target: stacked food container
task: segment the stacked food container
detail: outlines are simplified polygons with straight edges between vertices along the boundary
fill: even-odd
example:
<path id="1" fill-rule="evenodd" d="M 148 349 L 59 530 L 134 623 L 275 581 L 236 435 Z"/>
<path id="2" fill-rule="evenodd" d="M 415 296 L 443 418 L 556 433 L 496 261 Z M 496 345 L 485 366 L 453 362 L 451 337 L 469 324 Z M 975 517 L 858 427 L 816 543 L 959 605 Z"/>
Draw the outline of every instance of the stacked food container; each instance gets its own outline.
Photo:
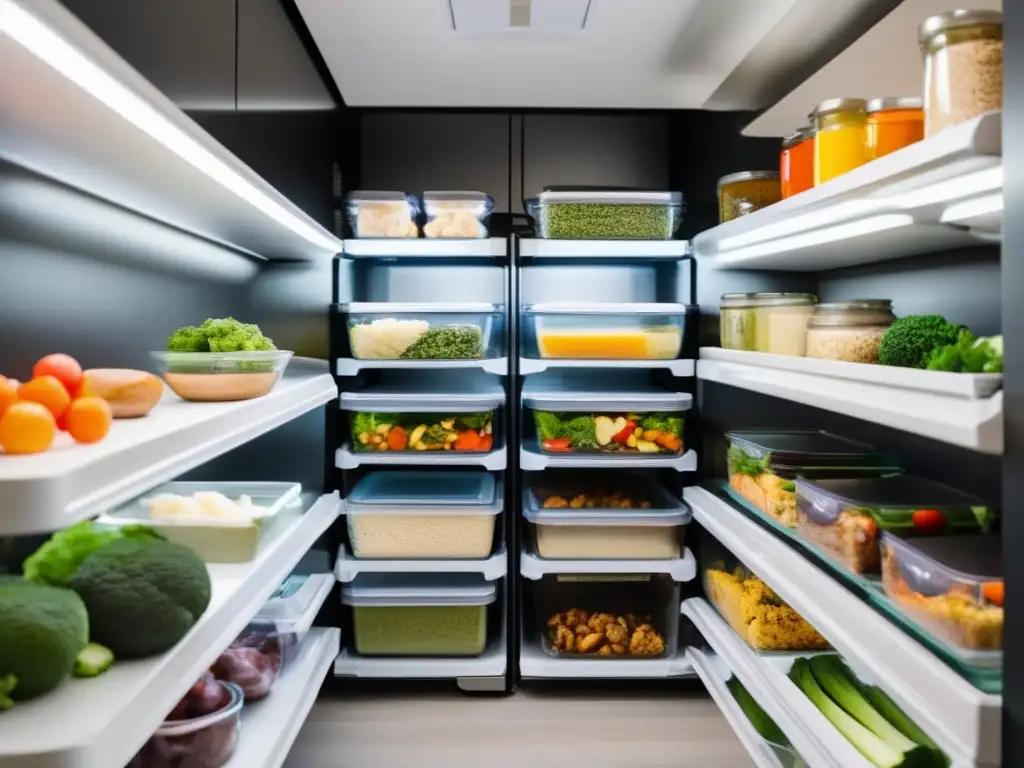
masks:
<path id="1" fill-rule="evenodd" d="M 508 606 L 506 535 L 507 350 L 509 287 L 506 240 L 487 237 L 492 200 L 482 193 L 464 192 L 354 192 L 349 197 L 349 222 L 354 238 L 348 240 L 337 268 L 348 273 L 336 283 L 352 286 L 350 296 L 335 295 L 332 342 L 341 394 L 334 424 L 338 484 L 346 495 L 346 529 L 338 534 L 337 577 L 341 584 L 342 624 L 348 639 L 334 666 L 337 676 L 368 678 L 447 678 L 470 690 L 509 690 L 506 631 Z"/>
<path id="2" fill-rule="evenodd" d="M 521 637 L 519 662 L 522 678 L 667 678 L 690 674 L 690 666 L 679 644 L 681 592 L 695 578 L 695 562 L 684 538 L 691 514 L 681 499 L 681 473 L 696 470 L 696 455 L 686 444 L 693 431 L 688 419 L 693 400 L 687 303 L 680 303 L 676 287 L 689 281 L 691 304 L 694 289 L 686 242 L 672 240 L 683 210 L 679 196 L 668 193 L 552 188 L 541 193 L 532 211 L 538 237 L 519 243 L 519 414 L 522 509 L 520 535 Z"/>

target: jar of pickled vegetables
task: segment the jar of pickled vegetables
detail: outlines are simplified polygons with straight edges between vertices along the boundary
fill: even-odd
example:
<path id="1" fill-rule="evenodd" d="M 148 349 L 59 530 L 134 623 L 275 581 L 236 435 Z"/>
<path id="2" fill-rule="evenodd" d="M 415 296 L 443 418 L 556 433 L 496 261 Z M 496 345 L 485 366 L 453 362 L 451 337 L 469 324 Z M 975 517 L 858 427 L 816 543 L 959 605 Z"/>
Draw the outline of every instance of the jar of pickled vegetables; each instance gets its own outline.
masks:
<path id="1" fill-rule="evenodd" d="M 814 187 L 814 130 L 808 126 L 800 129 L 784 139 L 780 159 L 781 194 L 783 199 Z"/>
<path id="2" fill-rule="evenodd" d="M 820 102 L 813 113 L 815 133 L 814 158 L 814 184 L 819 185 L 839 176 L 867 162 L 867 125 L 866 100 L 857 98 L 836 98 Z"/>
<path id="3" fill-rule="evenodd" d="M 724 176 L 718 182 L 718 191 L 720 214 L 720 222 L 725 222 L 753 212 L 777 202 L 781 199 L 780 174 L 776 171 L 744 171 Z"/>
<path id="4" fill-rule="evenodd" d="M 868 160 L 873 160 L 921 140 L 924 136 L 924 117 L 923 100 L 915 97 L 888 97 L 871 99 L 867 103 L 867 150 Z"/>
<path id="5" fill-rule="evenodd" d="M 986 112 L 1002 108 L 1003 72 L 1003 29 L 1002 12 L 995 10 L 957 10 L 927 18 L 919 27 L 919 43 L 925 58 L 925 97 L 926 103 L 925 136 L 932 136 L 949 126 L 964 122 Z"/>
<path id="6" fill-rule="evenodd" d="M 721 295 L 720 304 L 720 342 L 722 348 L 728 349 L 752 351 L 756 351 L 755 324 L 755 306 L 757 294 L 753 293 L 729 293 Z"/>

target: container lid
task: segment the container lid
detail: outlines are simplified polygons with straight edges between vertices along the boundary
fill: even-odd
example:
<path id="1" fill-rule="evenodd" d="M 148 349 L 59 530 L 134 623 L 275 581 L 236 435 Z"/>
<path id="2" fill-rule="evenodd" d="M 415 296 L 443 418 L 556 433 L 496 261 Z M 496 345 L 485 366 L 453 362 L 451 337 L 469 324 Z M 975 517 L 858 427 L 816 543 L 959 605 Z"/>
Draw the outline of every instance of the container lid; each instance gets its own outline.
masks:
<path id="1" fill-rule="evenodd" d="M 880 322 L 887 324 L 891 323 L 894 319 L 891 300 L 885 299 L 860 299 L 848 301 L 823 303 L 816 306 L 808 322 L 808 328 L 839 327 L 845 327 L 853 325 L 876 325 Z"/>
<path id="2" fill-rule="evenodd" d="M 795 468 L 807 467 L 816 469 L 825 468 L 869 467 L 898 470 L 892 461 L 868 444 L 847 439 L 824 431 L 806 430 L 763 430 L 759 431 L 732 431 L 726 433 L 726 438 L 730 443 L 730 447 L 736 446 L 753 458 L 770 457 L 771 465 Z"/>
<path id="3" fill-rule="evenodd" d="M 740 182 L 758 180 L 766 180 L 779 179 L 781 174 L 777 171 L 771 171 L 764 170 L 760 171 L 745 171 L 729 174 L 720 178 L 717 184 L 719 191 L 724 186 Z"/>
<path id="4" fill-rule="evenodd" d="M 688 410 L 691 406 L 693 397 L 688 393 L 667 391 L 653 386 L 632 383 L 627 386 L 615 381 L 595 381 L 592 375 L 560 372 L 549 372 L 537 377 L 529 377 L 522 391 L 522 401 L 525 406 L 539 410 L 563 412 L 660 412 Z"/>
<path id="5" fill-rule="evenodd" d="M 652 315 L 670 315 L 685 314 L 688 309 L 687 305 L 672 303 L 606 303 L 584 302 L 551 302 L 526 305 L 523 310 L 527 314 L 629 314 Z"/>
<path id="6" fill-rule="evenodd" d="M 1004 577 L 1001 544 L 999 537 L 987 535 L 930 536 L 906 539 L 888 532 L 883 532 L 883 546 L 891 546 L 896 553 L 901 573 L 915 591 L 930 595 L 946 593 L 951 585 L 949 581 L 1002 581 Z"/>
<path id="7" fill-rule="evenodd" d="M 816 106 L 811 115 L 816 116 L 820 116 L 833 113 L 847 111 L 862 111 L 866 110 L 867 104 L 866 99 L 845 97 L 828 99 L 821 102 Z"/>
<path id="8" fill-rule="evenodd" d="M 923 109 L 923 99 L 920 97 L 881 97 L 877 98 L 873 98 L 867 101 L 866 112 L 871 113 L 888 110 L 895 110 L 899 109 L 908 110 Z"/>
<path id="9" fill-rule="evenodd" d="M 341 599 L 344 604 L 354 606 L 379 607 L 423 606 L 483 606 L 496 601 L 497 584 L 485 580 L 480 574 L 458 573 L 362 573 L 351 582 L 342 586 Z"/>
<path id="10" fill-rule="evenodd" d="M 405 192 L 397 191 L 355 190 L 348 193 L 347 200 L 354 202 L 412 202 L 415 198 L 415 196 Z"/>
<path id="11" fill-rule="evenodd" d="M 410 470 L 406 471 L 377 471 L 363 477 L 355 486 L 346 501 L 346 514 L 353 514 L 497 514 L 503 505 L 503 496 L 499 491 L 500 485 L 491 473 L 475 471 L 471 472 Z"/>
<path id="12" fill-rule="evenodd" d="M 493 410 L 504 404 L 506 395 L 503 387 L 492 381 L 493 377 L 462 379 L 450 376 L 450 372 L 440 371 L 447 376 L 439 378 L 427 376 L 433 371 L 422 371 L 422 376 L 413 381 L 382 383 L 354 392 L 343 392 L 339 398 L 343 410 L 371 412 L 469 413 Z"/>
<path id="13" fill-rule="evenodd" d="M 686 525 L 691 521 L 691 510 L 685 502 L 672 498 L 663 488 L 651 484 L 633 489 L 627 483 L 621 486 L 622 493 L 651 501 L 651 508 L 546 508 L 541 505 L 533 487 L 523 489 L 523 514 L 528 521 L 544 525 L 633 526 L 647 526 L 674 527 Z M 575 490 L 581 493 L 586 487 L 579 483 L 578 489 L 570 486 L 561 488 L 568 494 Z"/>
<path id="14" fill-rule="evenodd" d="M 794 132 L 783 139 L 783 149 L 787 149 L 800 143 L 805 140 L 814 136 L 815 132 L 813 128 L 809 126 L 805 126 L 798 129 Z"/>
<path id="15" fill-rule="evenodd" d="M 484 302 L 439 302 L 435 303 L 417 302 L 398 303 L 394 302 L 350 302 L 338 304 L 338 309 L 342 312 L 353 314 L 380 314 L 385 315 L 419 313 L 427 314 L 444 313 L 468 313 L 489 314 L 503 312 L 503 305 Z"/>
<path id="16" fill-rule="evenodd" d="M 797 478 L 797 486 L 834 499 L 846 505 L 855 506 L 882 507 L 892 509 L 947 508 L 984 506 L 984 502 L 949 486 L 923 478 L 902 474 L 877 477 L 838 479 L 817 479 Z"/>
<path id="17" fill-rule="evenodd" d="M 803 306 L 816 304 L 817 300 L 817 296 L 811 293 L 789 292 L 763 292 L 753 294 L 754 306 Z"/>
<path id="18" fill-rule="evenodd" d="M 555 203 L 610 204 L 631 204 L 664 205 L 679 206 L 682 202 L 682 194 L 678 192 L 663 192 L 622 189 L 589 190 L 583 189 L 550 189 L 540 193 L 538 200 L 540 205 Z"/>
<path id="19" fill-rule="evenodd" d="M 994 25 L 1003 26 L 1003 15 L 1001 11 L 995 10 L 966 10 L 960 9 L 928 17 L 919 26 L 919 43 L 925 45 L 935 36 L 950 30 L 981 25 Z"/>
<path id="20" fill-rule="evenodd" d="M 755 306 L 756 293 L 726 293 L 721 296 L 720 301 L 720 308 L 746 308 Z"/>
<path id="21" fill-rule="evenodd" d="M 473 203 L 485 202 L 491 199 L 488 194 L 478 191 L 424 191 L 421 196 L 425 202 L 451 202 L 456 203 L 460 202 Z"/>
<path id="22" fill-rule="evenodd" d="M 249 624 L 274 624 L 279 631 L 285 632 L 303 616 L 318 593 L 322 583 L 308 576 L 288 576 L 251 620 Z"/>

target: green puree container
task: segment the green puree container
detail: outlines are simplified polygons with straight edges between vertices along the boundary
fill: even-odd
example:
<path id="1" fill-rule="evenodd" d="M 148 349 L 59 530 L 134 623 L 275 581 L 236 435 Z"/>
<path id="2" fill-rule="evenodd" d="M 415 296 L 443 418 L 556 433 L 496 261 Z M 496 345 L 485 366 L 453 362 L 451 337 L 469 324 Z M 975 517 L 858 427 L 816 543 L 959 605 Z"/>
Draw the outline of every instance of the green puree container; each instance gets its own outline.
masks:
<path id="1" fill-rule="evenodd" d="M 342 588 L 342 602 L 352 607 L 356 651 L 361 655 L 416 656 L 475 656 L 482 653 L 486 645 L 488 606 L 496 600 L 496 585 L 477 574 L 382 574 L 370 573 L 361 575 Z"/>
<path id="2" fill-rule="evenodd" d="M 666 240 L 672 238 L 682 219 L 683 203 L 681 193 L 622 190 L 590 190 L 570 188 L 550 188 L 541 193 L 538 198 L 539 219 L 538 223 L 540 237 L 548 239 L 613 239 Z"/>

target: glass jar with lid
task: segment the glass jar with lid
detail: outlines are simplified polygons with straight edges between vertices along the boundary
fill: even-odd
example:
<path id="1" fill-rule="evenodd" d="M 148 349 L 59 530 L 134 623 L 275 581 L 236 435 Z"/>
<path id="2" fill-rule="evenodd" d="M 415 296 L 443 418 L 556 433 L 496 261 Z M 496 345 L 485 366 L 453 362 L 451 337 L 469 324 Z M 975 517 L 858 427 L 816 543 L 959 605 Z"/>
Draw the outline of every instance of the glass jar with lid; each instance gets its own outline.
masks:
<path id="1" fill-rule="evenodd" d="M 779 171 L 744 171 L 722 177 L 717 183 L 720 214 L 720 223 L 728 221 L 754 212 L 777 202 L 782 198 Z"/>
<path id="2" fill-rule="evenodd" d="M 814 161 L 814 182 L 816 186 L 826 182 L 864 164 L 867 160 L 867 101 L 859 98 L 836 98 L 826 100 L 817 105 L 812 115 L 815 132 Z"/>
<path id="3" fill-rule="evenodd" d="M 814 187 L 814 130 L 806 125 L 784 139 L 780 159 L 781 194 L 783 199 Z"/>
<path id="4" fill-rule="evenodd" d="M 896 318 L 892 311 L 891 299 L 860 299 L 856 300 L 820 304 L 814 309 L 807 326 L 806 343 L 806 357 L 813 358 L 872 364 L 878 362 L 879 349 L 882 338 Z"/>
<path id="5" fill-rule="evenodd" d="M 921 140 L 924 136 L 924 118 L 923 99 L 915 97 L 887 97 L 870 99 L 867 103 L 867 150 L 868 160 L 873 160 Z"/>
<path id="6" fill-rule="evenodd" d="M 932 136 L 949 126 L 962 123 L 986 112 L 1002 108 L 1003 68 L 1003 29 L 1002 12 L 994 10 L 957 10 L 924 19 L 919 29 L 919 42 L 925 62 L 925 136 Z"/>
<path id="7" fill-rule="evenodd" d="M 757 293 L 754 298 L 755 349 L 760 352 L 796 356 L 804 356 L 806 348 L 807 324 L 818 298 L 810 293 L 779 292 L 781 293 Z"/>
<path id="8" fill-rule="evenodd" d="M 755 326 L 755 315 L 756 293 L 728 293 L 722 295 L 720 301 L 720 339 L 721 347 L 727 349 L 751 351 L 756 351 Z"/>

